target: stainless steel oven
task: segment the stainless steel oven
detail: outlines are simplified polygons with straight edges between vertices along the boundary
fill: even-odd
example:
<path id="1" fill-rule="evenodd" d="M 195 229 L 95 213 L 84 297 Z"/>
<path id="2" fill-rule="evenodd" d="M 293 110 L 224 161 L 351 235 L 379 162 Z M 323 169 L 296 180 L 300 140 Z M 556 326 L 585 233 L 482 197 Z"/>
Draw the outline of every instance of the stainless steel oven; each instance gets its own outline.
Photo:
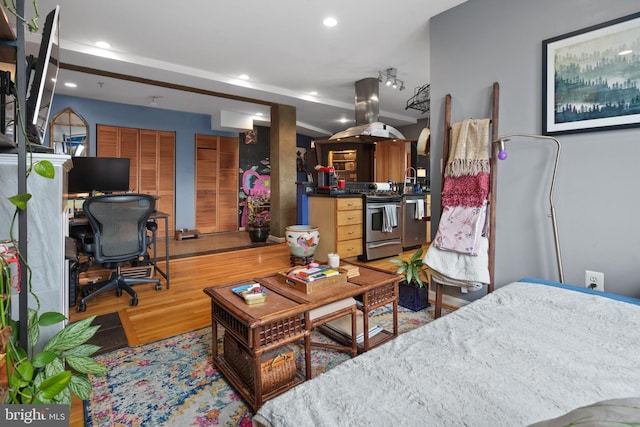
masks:
<path id="1" fill-rule="evenodd" d="M 373 194 L 364 195 L 364 202 L 363 206 L 364 212 L 363 255 L 359 256 L 361 260 L 368 261 L 398 255 L 402 253 L 402 221 L 401 216 L 402 200 L 401 196 L 394 194 Z"/>

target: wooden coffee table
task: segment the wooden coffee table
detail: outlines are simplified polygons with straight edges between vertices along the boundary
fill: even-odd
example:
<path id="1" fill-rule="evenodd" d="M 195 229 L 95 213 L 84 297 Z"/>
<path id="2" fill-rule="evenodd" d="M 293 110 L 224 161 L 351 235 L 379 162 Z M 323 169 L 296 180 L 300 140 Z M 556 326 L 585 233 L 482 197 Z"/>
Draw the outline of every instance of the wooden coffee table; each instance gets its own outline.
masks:
<path id="1" fill-rule="evenodd" d="M 357 346 L 359 351 L 366 351 L 391 339 L 398 335 L 397 305 L 399 276 L 359 267 L 360 275 L 349 279 L 347 283 L 339 284 L 308 294 L 292 288 L 276 275 L 253 279 L 269 290 L 265 303 L 249 305 L 230 290 L 236 287 L 252 281 L 244 281 L 216 287 L 208 287 L 203 291 L 211 297 L 213 362 L 255 411 L 260 408 L 264 402 L 284 392 L 303 381 L 311 378 L 311 371 L 309 313 L 310 311 L 349 297 L 354 297 L 361 302 L 358 308 L 363 311 L 365 331 L 363 343 Z M 305 373 L 297 375 L 294 381 L 274 390 L 263 392 L 261 366 L 265 353 L 299 340 L 305 340 Z M 254 386 L 250 385 L 229 361 L 225 360 L 224 349 L 218 348 L 218 329 L 219 325 L 225 334 L 230 334 L 243 349 L 253 364 Z M 368 316 L 373 309 L 389 303 L 393 304 L 393 331 L 381 331 L 373 337 L 368 337 Z M 344 341 L 345 337 L 333 337 Z"/>

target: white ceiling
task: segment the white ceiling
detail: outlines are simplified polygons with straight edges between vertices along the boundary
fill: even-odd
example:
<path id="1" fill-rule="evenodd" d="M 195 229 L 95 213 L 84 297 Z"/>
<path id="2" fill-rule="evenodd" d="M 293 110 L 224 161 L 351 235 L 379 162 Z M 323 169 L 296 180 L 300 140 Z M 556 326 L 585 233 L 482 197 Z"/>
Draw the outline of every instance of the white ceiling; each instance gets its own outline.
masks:
<path id="1" fill-rule="evenodd" d="M 375 0 L 349 1 L 327 0 L 249 0 L 239 1 L 187 0 L 180 2 L 165 0 L 113 0 L 96 2 L 83 0 L 37 0 L 42 22 L 49 11 L 60 5 L 60 42 L 62 63 L 85 67 L 259 100 L 295 106 L 299 132 L 311 136 L 330 135 L 355 123 L 355 81 L 369 77 L 377 77 L 380 70 L 395 66 L 407 89 L 400 91 L 380 85 L 380 121 L 395 127 L 409 125 L 426 116 L 423 112 L 405 107 L 417 88 L 429 83 L 429 18 L 459 4 L 465 0 L 402 0 L 394 2 Z M 149 106 L 152 97 L 157 95 L 157 108 L 201 113 L 214 115 L 221 110 L 245 114 L 263 113 L 268 121 L 269 106 L 236 101 L 61 69 L 55 93 L 129 104 Z M 336 17 L 338 25 L 332 28 L 323 27 L 322 20 L 328 16 Z M 99 39 L 112 44 L 108 52 L 94 46 Z M 25 1 L 26 17 L 33 16 L 32 3 Z M 77 88 L 71 89 L 64 86 L 67 81 L 77 83 Z M 251 77 L 247 82 L 237 78 L 243 72 Z M 39 42 L 39 35 L 27 35 L 28 40 Z M 309 91 L 318 91 L 317 97 L 310 96 Z"/>

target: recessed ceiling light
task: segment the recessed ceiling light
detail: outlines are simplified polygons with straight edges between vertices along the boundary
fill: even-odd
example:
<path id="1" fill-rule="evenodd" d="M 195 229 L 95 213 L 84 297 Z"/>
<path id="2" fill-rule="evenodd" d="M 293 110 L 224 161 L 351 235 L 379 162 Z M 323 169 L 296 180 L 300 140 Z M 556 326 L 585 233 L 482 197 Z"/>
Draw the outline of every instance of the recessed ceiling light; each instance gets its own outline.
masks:
<path id="1" fill-rule="evenodd" d="M 318 94 L 318 92 L 316 91 L 312 91 L 308 93 L 310 94 L 308 95 L 317 96 Z"/>
<path id="2" fill-rule="evenodd" d="M 108 43 L 104 41 L 99 41 L 95 43 L 97 47 L 105 49 L 107 49 L 111 48 L 111 45 Z"/>
<path id="3" fill-rule="evenodd" d="M 333 27 L 337 25 L 337 21 L 335 18 L 331 17 L 328 17 L 324 19 L 323 24 L 328 27 Z"/>
<path id="4" fill-rule="evenodd" d="M 74 88 L 78 87 L 76 86 L 78 85 L 72 82 L 65 82 L 64 85 L 67 87 Z"/>
<path id="5" fill-rule="evenodd" d="M 245 74 L 242 74 L 237 77 L 243 80 L 249 80 L 249 75 Z"/>
<path id="6" fill-rule="evenodd" d="M 630 50 L 624 50 L 620 52 L 617 54 L 620 56 L 631 54 L 634 51 Z"/>

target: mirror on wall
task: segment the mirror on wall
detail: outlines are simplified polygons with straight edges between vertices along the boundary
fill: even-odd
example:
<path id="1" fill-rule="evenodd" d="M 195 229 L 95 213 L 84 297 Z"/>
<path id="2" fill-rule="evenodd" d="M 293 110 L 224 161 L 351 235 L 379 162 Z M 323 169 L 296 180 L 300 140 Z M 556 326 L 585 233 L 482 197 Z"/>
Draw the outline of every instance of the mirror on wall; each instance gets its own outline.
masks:
<path id="1" fill-rule="evenodd" d="M 66 108 L 53 117 L 50 123 L 50 130 L 49 134 L 51 147 L 53 147 L 56 153 L 64 153 L 73 156 L 89 156 L 89 127 L 86 120 L 70 108 Z"/>

